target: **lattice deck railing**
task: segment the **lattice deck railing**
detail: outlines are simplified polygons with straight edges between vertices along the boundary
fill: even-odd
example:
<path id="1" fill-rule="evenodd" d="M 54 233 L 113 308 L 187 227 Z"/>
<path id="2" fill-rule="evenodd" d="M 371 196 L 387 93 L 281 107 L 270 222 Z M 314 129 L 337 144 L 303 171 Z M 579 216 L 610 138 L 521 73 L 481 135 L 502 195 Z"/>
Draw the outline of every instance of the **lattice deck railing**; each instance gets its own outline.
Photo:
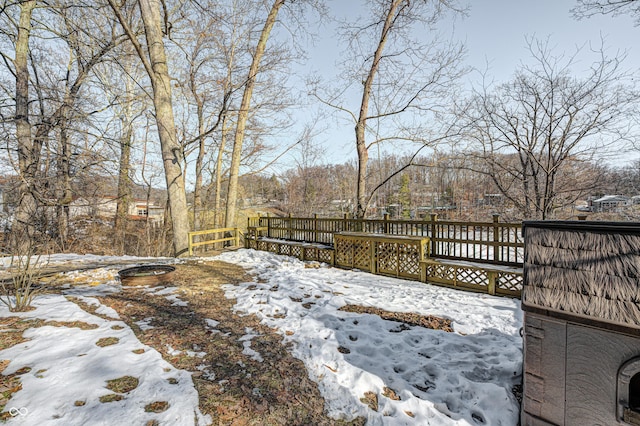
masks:
<path id="1" fill-rule="evenodd" d="M 522 272 L 523 242 L 520 224 L 499 223 L 497 216 L 490 223 L 438 221 L 434 214 L 429 221 L 409 221 L 301 218 L 250 218 L 247 236 L 247 247 L 348 268 L 354 268 L 378 274 L 402 277 L 457 288 L 518 297 L 522 288 Z"/>
<path id="2" fill-rule="evenodd" d="M 431 256 L 445 259 L 469 261 L 521 267 L 524 255 L 524 241 L 521 231 L 521 224 L 500 222 L 497 214 L 492 222 L 467 222 L 438 220 L 435 214 L 429 220 L 415 221 L 409 220 L 330 218 L 259 217 L 249 219 L 249 228 L 260 228 L 262 236 L 282 240 L 334 245 L 334 235 L 343 232 L 355 232 L 390 235 L 428 237 L 430 241 L 430 249 Z"/>

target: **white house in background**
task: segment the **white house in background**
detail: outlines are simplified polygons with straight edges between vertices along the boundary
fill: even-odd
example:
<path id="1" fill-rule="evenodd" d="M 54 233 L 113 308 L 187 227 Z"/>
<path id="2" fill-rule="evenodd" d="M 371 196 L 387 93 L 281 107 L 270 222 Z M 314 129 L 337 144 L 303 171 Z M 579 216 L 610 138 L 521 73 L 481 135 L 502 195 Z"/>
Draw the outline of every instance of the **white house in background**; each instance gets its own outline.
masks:
<path id="1" fill-rule="evenodd" d="M 117 208 L 117 197 L 109 197 L 76 198 L 69 204 L 69 213 L 71 217 L 87 216 L 109 220 L 114 220 Z M 135 220 L 149 220 L 153 222 L 162 222 L 164 219 L 164 207 L 155 202 L 150 201 L 147 205 L 147 200 L 135 199 L 130 201 L 127 209 L 129 218 Z"/>
<path id="2" fill-rule="evenodd" d="M 621 195 L 606 195 L 598 199 L 592 200 L 590 207 L 592 212 L 606 212 L 613 211 L 620 208 L 632 205 L 632 199 L 629 197 Z"/>
<path id="3" fill-rule="evenodd" d="M 128 213 L 130 218 L 142 220 L 147 218 L 151 221 L 156 222 L 162 222 L 164 219 L 164 213 L 165 209 L 164 206 L 161 206 L 156 203 L 149 203 L 148 205 L 146 200 L 133 200 L 129 205 Z"/>

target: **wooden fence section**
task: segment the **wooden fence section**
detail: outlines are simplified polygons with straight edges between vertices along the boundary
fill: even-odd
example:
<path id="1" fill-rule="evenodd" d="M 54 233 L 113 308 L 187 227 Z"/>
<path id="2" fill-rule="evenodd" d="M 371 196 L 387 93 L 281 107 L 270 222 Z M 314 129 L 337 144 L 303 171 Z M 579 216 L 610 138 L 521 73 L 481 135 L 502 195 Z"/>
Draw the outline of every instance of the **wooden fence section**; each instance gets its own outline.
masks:
<path id="1" fill-rule="evenodd" d="M 295 242 L 279 240 L 261 239 L 252 237 L 246 239 L 246 248 L 252 248 L 257 250 L 266 251 L 278 254 L 292 256 L 304 261 L 312 261 L 323 262 L 334 266 L 334 249 L 328 246 L 319 244 Z"/>
<path id="2" fill-rule="evenodd" d="M 500 295 L 514 297 L 520 297 L 523 286 L 523 274 L 520 268 L 485 265 L 444 262 L 433 259 L 427 259 L 420 262 L 421 268 L 421 281 L 438 284 L 450 287 L 483 292 L 493 295 Z"/>
<path id="3" fill-rule="evenodd" d="M 334 235 L 335 247 L 335 266 L 355 268 L 377 274 L 408 278 L 416 280 L 420 279 L 420 263 L 428 255 L 429 247 L 429 237 L 391 236 L 383 234 L 373 234 L 350 232 L 344 232 Z"/>
<path id="4" fill-rule="evenodd" d="M 188 246 L 189 256 L 193 256 L 195 247 L 203 247 L 205 250 L 208 245 L 211 248 L 215 248 L 220 245 L 227 246 L 240 246 L 240 240 L 241 234 L 238 228 L 217 228 L 219 229 L 214 229 L 190 232 L 188 234 Z M 208 239 L 204 236 L 213 236 Z"/>
<path id="5" fill-rule="evenodd" d="M 262 236 L 273 239 L 334 245 L 334 235 L 343 232 L 359 232 L 363 233 L 426 237 L 430 238 L 430 256 L 444 259 L 469 261 L 521 267 L 524 256 L 524 243 L 520 223 L 509 223 L 499 222 L 499 218 L 496 214 L 492 222 L 476 222 L 440 221 L 435 214 L 425 221 L 377 219 L 371 220 L 345 218 L 330 218 L 258 217 L 249 219 L 249 229 L 259 229 Z"/>

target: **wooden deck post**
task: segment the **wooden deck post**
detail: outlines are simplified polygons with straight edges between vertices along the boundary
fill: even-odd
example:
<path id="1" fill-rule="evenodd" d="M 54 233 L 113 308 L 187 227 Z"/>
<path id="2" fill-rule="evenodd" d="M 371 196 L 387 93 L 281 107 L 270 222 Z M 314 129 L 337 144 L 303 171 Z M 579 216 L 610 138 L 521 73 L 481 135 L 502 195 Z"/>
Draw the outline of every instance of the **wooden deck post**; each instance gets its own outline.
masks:
<path id="1" fill-rule="evenodd" d="M 389 222 L 388 224 L 389 218 L 389 213 L 384 213 L 383 219 L 384 221 L 384 233 L 387 234 L 389 233 Z"/>
<path id="2" fill-rule="evenodd" d="M 235 247 L 239 247 L 240 243 L 240 235 L 238 227 L 234 228 L 235 240 Z"/>
<path id="3" fill-rule="evenodd" d="M 488 285 L 487 290 L 488 294 L 493 295 L 497 294 L 496 293 L 496 289 L 497 273 L 494 271 L 487 271 Z"/>
<path id="4" fill-rule="evenodd" d="M 493 246 L 493 250 L 494 260 L 496 261 L 500 261 L 501 259 L 501 249 L 499 249 L 497 243 L 500 241 L 499 236 L 499 229 L 500 229 L 498 225 L 499 219 L 500 214 L 493 214 L 493 241 L 497 244 Z"/>
<path id="5" fill-rule="evenodd" d="M 433 256 L 432 257 L 437 255 L 437 244 L 436 246 L 437 230 L 436 224 L 437 218 L 437 214 L 435 213 L 431 213 L 430 216 L 431 221 L 430 225 L 430 229 L 431 235 L 430 234 L 431 241 L 431 245 L 430 256 Z"/>
<path id="6" fill-rule="evenodd" d="M 270 215 L 267 211 L 266 219 L 267 225 L 267 237 L 271 237 L 271 220 Z"/>
<path id="7" fill-rule="evenodd" d="M 251 228 L 251 219 L 249 216 L 247 219 L 247 232 L 245 235 L 245 248 L 248 249 L 249 247 L 249 237 L 250 239 L 249 231 Z M 258 216 L 256 226 L 259 226 L 259 214 Z"/>
<path id="8" fill-rule="evenodd" d="M 315 212 L 313 217 L 314 219 L 314 226 L 313 224 L 314 230 L 314 238 L 313 242 L 315 243 L 319 243 L 318 238 L 318 214 L 316 213 Z"/>

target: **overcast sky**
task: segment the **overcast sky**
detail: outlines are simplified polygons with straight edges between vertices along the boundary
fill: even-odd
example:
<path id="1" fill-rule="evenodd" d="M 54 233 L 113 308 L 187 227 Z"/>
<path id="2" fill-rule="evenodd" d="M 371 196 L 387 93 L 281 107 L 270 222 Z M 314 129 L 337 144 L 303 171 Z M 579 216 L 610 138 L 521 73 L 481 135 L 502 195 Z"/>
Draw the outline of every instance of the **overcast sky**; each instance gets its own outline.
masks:
<path id="1" fill-rule="evenodd" d="M 577 20 L 571 16 L 571 8 L 577 4 L 575 0 L 468 0 L 462 3 L 470 5 L 468 16 L 444 22 L 443 27 L 456 39 L 465 43 L 467 50 L 466 65 L 483 70 L 489 67 L 487 75 L 496 82 L 508 81 L 520 63 L 530 61 L 525 37 L 550 38 L 550 45 L 554 47 L 554 53 L 573 53 L 577 47 L 584 46 L 587 53 L 590 42 L 599 47 L 602 36 L 610 55 L 615 55 L 617 51 L 626 52 L 627 58 L 624 63 L 627 68 L 640 70 L 640 46 L 635 46 L 640 38 L 640 27 L 636 27 L 631 17 L 597 16 L 589 19 Z M 355 146 L 353 132 L 353 124 L 345 120 L 336 123 L 317 140 L 325 145 L 324 161 L 331 163 L 343 162 L 348 158 L 355 158 Z M 342 49 L 337 43 L 334 32 L 329 28 L 325 28 L 319 41 L 310 54 L 310 68 L 328 79 L 335 70 L 336 61 Z M 365 0 L 328 0 L 333 13 L 338 17 L 357 16 Z M 480 77 L 478 72 L 466 76 L 466 82 L 478 81 Z M 585 55 L 584 61 L 577 66 L 588 67 L 589 61 Z"/>

